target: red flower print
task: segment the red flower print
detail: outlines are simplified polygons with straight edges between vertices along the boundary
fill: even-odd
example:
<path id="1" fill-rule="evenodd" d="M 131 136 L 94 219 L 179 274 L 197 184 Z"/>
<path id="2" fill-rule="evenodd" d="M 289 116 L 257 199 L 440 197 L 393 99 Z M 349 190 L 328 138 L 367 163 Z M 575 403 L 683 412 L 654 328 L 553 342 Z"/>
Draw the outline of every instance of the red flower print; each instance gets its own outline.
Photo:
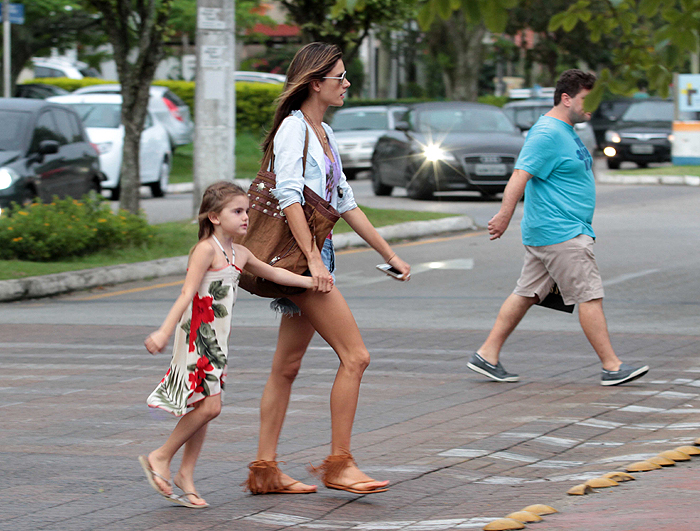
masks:
<path id="1" fill-rule="evenodd" d="M 193 300 L 192 307 L 192 314 L 189 339 L 189 352 L 193 352 L 197 332 L 202 322 L 209 323 L 213 322 L 215 317 L 212 307 L 213 302 L 213 298 L 208 296 L 202 298 L 196 293 Z"/>
<path id="2" fill-rule="evenodd" d="M 206 377 L 206 372 L 214 371 L 214 368 L 206 357 L 202 356 L 197 361 L 195 370 L 189 374 L 190 389 L 198 393 L 203 392 L 204 388 L 201 384 Z"/>

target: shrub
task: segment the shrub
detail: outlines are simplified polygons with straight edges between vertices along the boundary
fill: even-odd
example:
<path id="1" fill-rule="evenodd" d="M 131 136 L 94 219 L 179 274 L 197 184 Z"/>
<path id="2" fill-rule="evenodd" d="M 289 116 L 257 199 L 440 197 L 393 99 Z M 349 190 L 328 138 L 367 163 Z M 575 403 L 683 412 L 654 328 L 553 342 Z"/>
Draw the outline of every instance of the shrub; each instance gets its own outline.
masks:
<path id="1" fill-rule="evenodd" d="M 115 215 L 102 197 L 93 194 L 84 196 L 81 201 L 70 198 L 59 200 L 56 196 L 51 203 L 36 202 L 28 205 L 19 205 L 15 202 L 0 218 L 0 259 L 14 259 L 34 261 L 53 261 L 73 257 L 108 248 L 112 249 L 133 246 L 148 245 L 152 240 L 154 232 L 143 216 L 131 214 L 122 210 Z"/>
<path id="2" fill-rule="evenodd" d="M 237 133 L 250 132 L 260 136 L 265 129 L 271 127 L 275 108 L 275 100 L 282 91 L 282 84 L 275 84 L 238 82 L 236 86 L 236 127 Z M 155 80 L 152 84 L 167 87 L 184 101 L 190 108 L 193 120 L 195 115 L 195 83 L 191 81 L 181 81 Z M 84 86 L 99 84 L 116 83 L 116 81 L 109 81 L 93 78 L 76 79 L 60 78 L 31 79 L 32 82 L 49 84 L 73 91 Z"/>

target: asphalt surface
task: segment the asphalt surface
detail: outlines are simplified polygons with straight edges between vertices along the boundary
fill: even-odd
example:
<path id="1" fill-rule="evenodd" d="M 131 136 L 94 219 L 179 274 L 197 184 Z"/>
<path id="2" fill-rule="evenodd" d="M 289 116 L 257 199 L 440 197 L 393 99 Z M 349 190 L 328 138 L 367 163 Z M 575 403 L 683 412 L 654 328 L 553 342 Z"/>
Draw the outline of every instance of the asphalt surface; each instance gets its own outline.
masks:
<path id="1" fill-rule="evenodd" d="M 321 488 L 317 494 L 252 496 L 240 488 L 257 445 L 258 405 L 276 340 L 275 318 L 261 323 L 255 301 L 241 300 L 236 312 L 253 316 L 234 327 L 229 358 L 229 383 L 221 417 L 213 421 L 195 474 L 198 489 L 212 507 L 198 512 L 170 504 L 149 487 L 135 458 L 159 446 L 175 425 L 172 416 L 145 408 L 144 399 L 162 376 L 169 356 L 149 356 L 141 345 L 181 281 L 181 274 L 148 284 L 133 283 L 48 299 L 0 304 L 0 475 L 3 479 L 0 530 L 280 530 L 284 529 L 429 531 L 483 528 L 487 523 L 532 504 L 543 503 L 559 511 L 534 524 L 535 529 L 569 531 L 607 530 L 700 530 L 697 500 L 700 489 L 699 456 L 661 470 L 634 474 L 635 480 L 579 497 L 565 494 L 570 487 L 664 451 L 693 443 L 700 435 L 700 343 L 694 304 L 685 304 L 686 321 L 671 330 L 651 320 L 669 301 L 651 307 L 641 296 L 645 278 L 613 273 L 608 318 L 615 327 L 614 346 L 626 361 L 643 360 L 653 368 L 647 377 L 622 387 L 599 386 L 599 365 L 574 320 L 559 320 L 541 310 L 508 343 L 507 368 L 522 375 L 519 384 L 489 383 L 464 367 L 472 348 L 483 341 L 497 302 L 481 299 L 490 311 L 456 326 L 441 326 L 460 304 L 470 316 L 472 301 L 450 302 L 448 293 L 431 299 L 432 284 L 405 286 L 415 291 L 388 300 L 400 315 L 385 319 L 371 307 L 387 288 L 354 268 L 356 254 L 343 254 L 343 278 L 373 360 L 365 375 L 353 437 L 353 452 L 361 468 L 376 478 L 392 480 L 390 492 L 364 497 Z M 300 480 L 314 483 L 305 466 L 324 459 L 330 434 L 328 394 L 338 363 L 326 343 L 315 337 L 296 383 L 279 448 L 284 470 Z M 456 270 L 442 272 L 457 297 L 468 287 L 468 259 L 457 260 L 456 241 L 479 247 L 484 235 L 453 236 L 427 248 Z M 661 223 L 664 211 L 618 221 L 619 229 L 601 229 L 602 239 L 617 239 L 616 231 L 635 235 L 630 244 L 644 273 L 657 256 L 645 252 L 635 222 Z M 498 265 L 510 255 L 510 242 L 498 242 L 482 258 L 497 278 L 483 288 L 501 297 L 505 277 Z M 409 303 L 447 301 L 448 309 L 425 305 L 422 323 L 413 318 L 401 325 L 401 310 Z M 680 298 L 684 278 L 666 274 L 670 300 L 696 300 L 690 292 Z M 616 218 L 616 213 L 605 208 L 598 215 L 602 226 Z M 413 265 L 420 252 L 402 247 Z M 618 326 L 629 311 L 628 325 Z"/>

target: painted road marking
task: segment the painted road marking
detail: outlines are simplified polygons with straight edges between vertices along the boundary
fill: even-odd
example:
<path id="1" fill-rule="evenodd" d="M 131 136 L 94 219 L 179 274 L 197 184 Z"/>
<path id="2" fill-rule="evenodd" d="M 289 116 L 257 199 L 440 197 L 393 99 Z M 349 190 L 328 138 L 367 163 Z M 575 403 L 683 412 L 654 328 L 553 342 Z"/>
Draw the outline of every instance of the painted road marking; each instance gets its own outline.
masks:
<path id="1" fill-rule="evenodd" d="M 651 269 L 647 270 L 641 271 L 635 273 L 631 273 L 618 276 L 608 280 L 603 281 L 604 286 L 609 286 L 625 282 L 626 281 L 638 278 L 659 272 L 661 269 Z"/>

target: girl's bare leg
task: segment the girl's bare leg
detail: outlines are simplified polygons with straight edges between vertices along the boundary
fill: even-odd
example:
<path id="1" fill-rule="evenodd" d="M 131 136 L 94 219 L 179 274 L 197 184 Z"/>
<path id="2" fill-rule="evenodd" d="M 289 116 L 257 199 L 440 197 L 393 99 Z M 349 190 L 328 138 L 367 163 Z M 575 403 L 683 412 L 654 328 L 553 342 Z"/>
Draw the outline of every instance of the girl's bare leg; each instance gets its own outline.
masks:
<path id="1" fill-rule="evenodd" d="M 221 401 L 220 394 L 206 398 L 195 404 L 194 409 L 182 417 L 163 446 L 151 452 L 148 456 L 148 461 L 154 471 L 166 478 L 170 479 L 170 462 L 180 448 L 194 438 L 193 449 L 197 451 L 193 456 L 195 462 L 203 443 L 207 423 L 219 415 L 221 408 Z M 161 488 L 167 493 L 171 490 L 156 476 L 154 479 Z M 186 466 L 191 466 L 192 474 L 194 469 L 194 461 Z M 201 440 L 196 439 L 202 428 Z M 186 457 L 183 456 L 183 464 Z"/>
<path id="2" fill-rule="evenodd" d="M 181 465 L 173 481 L 176 486 L 184 492 L 193 492 L 198 494 L 194 485 L 193 475 L 196 463 L 205 439 L 208 423 L 203 426 L 185 443 Z M 187 496 L 188 500 L 194 504 L 202 505 L 207 504 L 203 498 L 195 496 Z"/>
<path id="3" fill-rule="evenodd" d="M 362 376 L 370 361 L 370 357 L 353 316 L 344 298 L 337 288 L 333 288 L 329 293 L 323 293 L 308 291 L 293 298 L 310 324 L 334 350 L 339 358 L 340 364 L 331 393 L 331 414 L 332 430 L 331 455 L 339 455 L 350 451 L 352 429 L 359 396 L 359 390 Z M 386 486 L 389 481 L 375 481 L 353 465 L 344 470 L 337 482 L 344 485 L 362 482 L 366 482 L 363 488 L 371 489 Z"/>
<path id="4" fill-rule="evenodd" d="M 276 450 L 289 402 L 292 386 L 301 365 L 301 361 L 314 334 L 315 330 L 304 316 L 296 315 L 291 317 L 287 316 L 282 316 L 276 350 L 273 360 L 271 372 L 263 392 L 261 401 L 259 442 L 257 460 L 275 461 L 276 456 Z M 295 490 L 312 492 L 316 490 L 316 486 L 299 483 L 285 474 L 281 474 L 280 479 L 281 484 Z"/>

